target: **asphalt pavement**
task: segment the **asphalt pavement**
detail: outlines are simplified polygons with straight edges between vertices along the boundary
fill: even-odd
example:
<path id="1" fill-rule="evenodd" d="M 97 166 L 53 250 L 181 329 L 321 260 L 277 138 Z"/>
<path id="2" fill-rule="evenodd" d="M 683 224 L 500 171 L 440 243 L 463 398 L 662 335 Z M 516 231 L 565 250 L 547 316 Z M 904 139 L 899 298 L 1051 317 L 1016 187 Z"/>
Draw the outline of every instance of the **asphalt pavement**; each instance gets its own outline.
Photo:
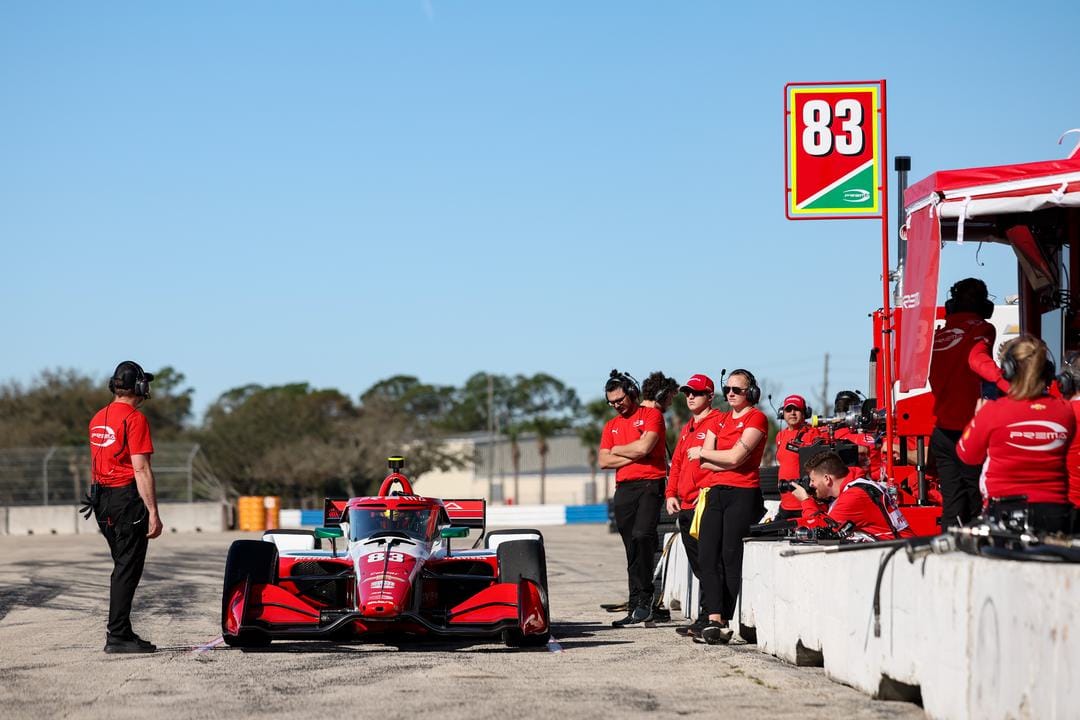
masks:
<path id="1" fill-rule="evenodd" d="M 853 689 L 830 681 L 820 669 L 797 668 L 758 652 L 753 645 L 707 646 L 675 635 L 675 622 L 653 628 L 611 628 L 610 621 L 618 616 L 600 610 L 599 604 L 624 599 L 625 574 L 621 543 L 601 525 L 545 528 L 554 641 L 547 649 L 510 649 L 494 642 L 407 642 L 396 645 L 281 642 L 265 650 L 244 651 L 219 645 L 221 585 L 228 544 L 251 534 L 174 534 L 152 541 L 145 575 L 135 599 L 134 629 L 162 649 L 154 655 L 120 656 L 103 654 L 111 562 L 102 536 L 0 536 L 0 713 L 6 718 L 240 718 L 265 716 L 387 718 L 670 718 L 685 716 L 755 718 L 923 718 L 922 710 L 911 704 L 875 701 Z"/>

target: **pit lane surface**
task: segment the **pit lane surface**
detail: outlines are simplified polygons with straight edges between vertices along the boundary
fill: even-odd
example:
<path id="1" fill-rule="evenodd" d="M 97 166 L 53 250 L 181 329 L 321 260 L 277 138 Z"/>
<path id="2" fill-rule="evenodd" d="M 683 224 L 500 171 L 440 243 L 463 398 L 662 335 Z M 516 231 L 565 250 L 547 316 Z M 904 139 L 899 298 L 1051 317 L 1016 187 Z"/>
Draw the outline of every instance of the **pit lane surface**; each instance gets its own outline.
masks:
<path id="1" fill-rule="evenodd" d="M 829 681 L 820 669 L 795 668 L 756 651 L 754 646 L 709 646 L 678 637 L 669 625 L 615 629 L 608 624 L 615 616 L 599 610 L 599 603 L 624 599 L 625 581 L 621 543 L 601 525 L 545 528 L 554 635 L 563 651 L 507 649 L 499 643 L 404 643 L 400 646 L 286 642 L 247 652 L 223 646 L 193 651 L 218 637 L 222 574 L 227 548 L 233 539 L 256 536 L 236 533 L 171 535 L 152 541 L 143 582 L 135 598 L 135 630 L 163 648 L 156 655 L 114 656 L 102 653 L 111 564 L 101 536 L 0 537 L 0 707 L 5 718 L 265 717 L 272 714 L 299 717 L 471 718 L 744 717 L 767 718 L 922 718 L 922 710 L 910 704 L 874 701 L 855 690 Z"/>

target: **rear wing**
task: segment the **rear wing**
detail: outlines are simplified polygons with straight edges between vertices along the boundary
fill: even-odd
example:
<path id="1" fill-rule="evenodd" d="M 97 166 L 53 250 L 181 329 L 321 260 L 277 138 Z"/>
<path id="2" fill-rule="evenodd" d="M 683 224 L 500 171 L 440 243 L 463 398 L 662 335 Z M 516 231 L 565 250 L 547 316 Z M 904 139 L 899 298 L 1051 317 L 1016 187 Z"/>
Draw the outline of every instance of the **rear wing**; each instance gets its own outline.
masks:
<path id="1" fill-rule="evenodd" d="M 486 527 L 486 499 L 443 499 L 443 506 L 453 526 L 464 527 L 481 530 L 473 547 L 477 547 L 485 535 Z"/>
<path id="2" fill-rule="evenodd" d="M 326 498 L 324 502 L 324 509 L 323 526 L 339 526 L 343 519 L 348 501 L 348 498 Z"/>

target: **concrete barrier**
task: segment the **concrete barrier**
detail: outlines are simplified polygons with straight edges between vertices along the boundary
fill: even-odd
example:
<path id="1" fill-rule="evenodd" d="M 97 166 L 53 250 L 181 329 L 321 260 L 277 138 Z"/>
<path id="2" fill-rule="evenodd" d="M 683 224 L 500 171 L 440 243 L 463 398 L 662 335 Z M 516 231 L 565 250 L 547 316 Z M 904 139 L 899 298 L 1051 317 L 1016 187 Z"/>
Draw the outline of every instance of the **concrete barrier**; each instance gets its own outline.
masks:
<path id="1" fill-rule="evenodd" d="M 228 529 L 226 507 L 222 502 L 195 502 L 193 503 L 164 503 L 159 506 L 159 510 L 164 528 L 164 532 L 221 532 Z"/>
<path id="2" fill-rule="evenodd" d="M 508 505 L 506 506 L 487 506 L 487 527 L 529 527 L 549 525 L 566 525 L 566 505 Z"/>
<path id="3" fill-rule="evenodd" d="M 8 509 L 5 507 L 0 507 L 0 535 L 8 535 Z"/>
<path id="4" fill-rule="evenodd" d="M 1074 718 L 1080 703 L 1080 687 L 1073 678 L 1080 665 L 1080 644 L 1068 636 L 1080 622 L 1080 566 L 990 559 L 958 553 L 929 557 L 910 565 L 901 551 L 888 566 L 882 584 L 880 638 L 874 635 L 872 604 L 875 577 L 886 548 L 782 558 L 778 554 L 791 546 L 786 543 L 747 541 L 739 623 L 755 630 L 758 648 L 796 664 L 822 664 L 829 676 L 877 697 L 907 699 L 919 696 L 928 715 L 934 718 Z"/>
<path id="5" fill-rule="evenodd" d="M 7 522 L 8 534 L 13 535 L 44 534 L 76 534 L 76 520 L 77 516 L 76 507 L 72 505 L 49 506 L 17 506 L 7 508 Z"/>

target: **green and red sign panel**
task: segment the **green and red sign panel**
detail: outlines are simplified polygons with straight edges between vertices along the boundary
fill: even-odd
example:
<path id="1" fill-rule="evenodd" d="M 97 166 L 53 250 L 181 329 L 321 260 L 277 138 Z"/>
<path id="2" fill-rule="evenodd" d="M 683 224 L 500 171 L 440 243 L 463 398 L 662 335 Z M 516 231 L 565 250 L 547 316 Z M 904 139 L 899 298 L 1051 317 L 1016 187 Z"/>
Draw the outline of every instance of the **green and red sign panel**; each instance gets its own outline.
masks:
<path id="1" fill-rule="evenodd" d="M 813 219 L 872 218 L 881 216 L 881 164 L 880 147 L 882 82 L 856 83 L 790 83 L 785 86 L 786 148 L 786 215 L 791 220 Z"/>

